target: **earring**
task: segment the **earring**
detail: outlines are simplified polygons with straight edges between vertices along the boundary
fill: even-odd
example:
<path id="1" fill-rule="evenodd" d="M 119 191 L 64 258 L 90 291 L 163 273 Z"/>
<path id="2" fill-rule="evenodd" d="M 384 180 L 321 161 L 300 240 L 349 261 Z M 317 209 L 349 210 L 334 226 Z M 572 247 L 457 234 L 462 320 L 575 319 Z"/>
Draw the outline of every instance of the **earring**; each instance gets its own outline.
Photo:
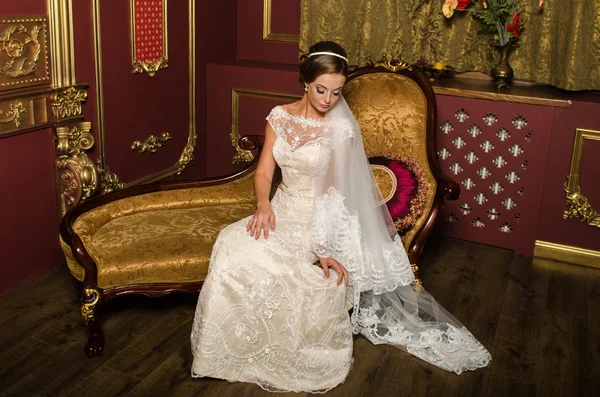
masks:
<path id="1" fill-rule="evenodd" d="M 309 91 L 309 87 L 307 86 L 305 86 L 305 90 L 304 88 L 305 92 L 307 92 Z"/>

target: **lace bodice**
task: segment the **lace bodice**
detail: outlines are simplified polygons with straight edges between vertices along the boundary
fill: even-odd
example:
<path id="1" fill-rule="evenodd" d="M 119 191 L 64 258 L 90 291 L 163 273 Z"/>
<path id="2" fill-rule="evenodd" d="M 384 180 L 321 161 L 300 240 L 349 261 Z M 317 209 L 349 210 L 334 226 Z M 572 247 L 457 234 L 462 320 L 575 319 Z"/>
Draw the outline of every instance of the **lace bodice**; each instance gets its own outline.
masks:
<path id="1" fill-rule="evenodd" d="M 283 188 L 290 194 L 301 197 L 312 198 L 322 185 L 329 165 L 332 151 L 332 141 L 327 135 L 327 127 L 323 121 L 290 114 L 279 105 L 272 110 L 267 119 L 277 135 L 273 149 L 273 156 L 282 171 Z"/>

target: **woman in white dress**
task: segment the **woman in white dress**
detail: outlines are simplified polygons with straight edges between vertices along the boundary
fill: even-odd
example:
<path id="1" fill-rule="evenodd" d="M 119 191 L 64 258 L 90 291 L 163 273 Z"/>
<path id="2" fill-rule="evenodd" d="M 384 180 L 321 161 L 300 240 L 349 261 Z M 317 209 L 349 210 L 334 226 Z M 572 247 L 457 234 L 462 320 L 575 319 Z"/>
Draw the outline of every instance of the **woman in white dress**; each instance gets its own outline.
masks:
<path id="1" fill-rule="evenodd" d="M 264 147 L 255 173 L 256 213 L 223 229 L 214 245 L 208 274 L 200 294 L 191 336 L 193 356 L 192 376 L 251 382 L 271 391 L 323 392 L 343 382 L 351 369 L 353 333 L 361 333 L 375 344 L 391 344 L 444 369 L 458 373 L 486 366 L 491 359 L 487 350 L 422 288 L 414 288 L 414 277 L 406 254 L 372 175 L 365 155 L 359 128 L 341 94 L 347 75 L 346 52 L 334 42 L 319 42 L 300 61 L 300 81 L 305 87 L 305 95 L 295 103 L 275 107 L 268 116 Z M 269 193 L 276 164 L 282 169 L 282 182 L 270 202 Z"/>

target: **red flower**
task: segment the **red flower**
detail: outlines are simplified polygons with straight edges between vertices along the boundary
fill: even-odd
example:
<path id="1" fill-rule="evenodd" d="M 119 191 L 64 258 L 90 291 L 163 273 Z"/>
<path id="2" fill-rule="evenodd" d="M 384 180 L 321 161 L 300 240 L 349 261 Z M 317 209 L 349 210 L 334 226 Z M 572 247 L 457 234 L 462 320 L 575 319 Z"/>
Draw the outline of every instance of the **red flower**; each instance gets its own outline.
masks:
<path id="1" fill-rule="evenodd" d="M 519 13 L 513 12 L 512 15 L 512 21 L 506 25 L 506 29 L 508 32 L 512 32 L 516 40 L 517 38 L 518 40 L 519 34 L 523 26 L 519 23 L 520 15 Z"/>
<path id="2" fill-rule="evenodd" d="M 472 1 L 473 0 L 458 0 L 458 3 L 456 9 L 459 10 L 464 10 L 469 7 Z"/>

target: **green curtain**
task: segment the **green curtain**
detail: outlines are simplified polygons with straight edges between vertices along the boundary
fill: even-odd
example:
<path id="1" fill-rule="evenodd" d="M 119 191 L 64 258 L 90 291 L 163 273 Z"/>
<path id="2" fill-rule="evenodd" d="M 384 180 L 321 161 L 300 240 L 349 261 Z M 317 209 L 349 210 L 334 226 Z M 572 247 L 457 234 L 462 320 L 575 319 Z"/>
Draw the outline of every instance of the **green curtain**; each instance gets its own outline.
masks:
<path id="1" fill-rule="evenodd" d="M 421 57 L 432 63 L 438 60 L 453 67 L 458 71 L 480 71 L 488 74 L 499 59 L 499 53 L 493 44 L 493 35 L 480 29 L 480 24 L 467 12 L 456 12 L 451 19 L 446 19 L 442 13 L 443 0 L 301 0 L 300 50 L 305 53 L 312 43 L 322 40 L 330 40 L 338 42 L 348 51 L 351 64 L 363 65 L 369 56 L 375 61 L 381 58 L 382 53 L 400 55 L 405 62 L 414 63 Z M 539 0 L 522 0 L 526 10 L 522 16 L 526 21 L 525 29 L 510 55 L 509 62 L 515 72 L 515 78 L 543 83 L 570 90 L 600 90 L 600 0 L 546 0 L 542 10 L 538 8 Z"/>

